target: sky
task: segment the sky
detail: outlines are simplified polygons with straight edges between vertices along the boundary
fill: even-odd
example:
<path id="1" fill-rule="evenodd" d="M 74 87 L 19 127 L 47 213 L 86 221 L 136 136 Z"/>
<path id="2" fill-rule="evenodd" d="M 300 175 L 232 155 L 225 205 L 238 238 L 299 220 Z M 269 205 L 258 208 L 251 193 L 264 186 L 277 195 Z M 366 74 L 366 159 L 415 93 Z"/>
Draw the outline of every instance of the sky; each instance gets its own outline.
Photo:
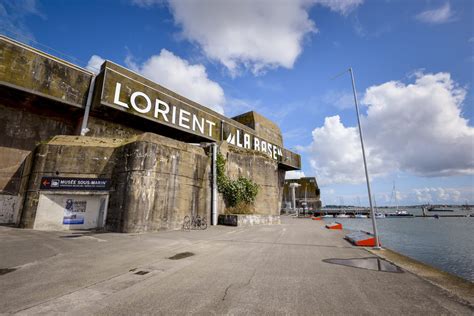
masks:
<path id="1" fill-rule="evenodd" d="M 254 110 L 276 122 L 282 130 L 284 146 L 302 155 L 302 170 L 286 174 L 288 178 L 315 176 L 320 186 L 323 204 L 368 205 L 368 198 L 349 69 L 354 71 L 372 191 L 377 205 L 450 204 L 474 203 L 474 86 L 474 1 L 468 0 L 254 0 L 201 0 L 118 0 L 86 1 L 24 0 L 0 1 L 0 33 L 97 72 L 104 59 L 110 60 L 129 68 L 180 94 L 229 117 Z"/>

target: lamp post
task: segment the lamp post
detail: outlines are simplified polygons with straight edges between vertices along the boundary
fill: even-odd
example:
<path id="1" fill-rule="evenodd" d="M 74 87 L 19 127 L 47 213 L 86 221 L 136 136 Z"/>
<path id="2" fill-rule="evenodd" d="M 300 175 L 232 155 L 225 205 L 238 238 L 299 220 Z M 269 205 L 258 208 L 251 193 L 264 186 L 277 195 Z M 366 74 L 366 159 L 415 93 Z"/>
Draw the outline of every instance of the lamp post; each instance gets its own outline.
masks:
<path id="1" fill-rule="evenodd" d="M 375 245 L 374 249 L 381 249 L 379 241 L 377 228 L 374 209 L 373 207 L 372 200 L 371 190 L 369 177 L 366 160 L 365 150 L 364 146 L 363 135 L 360 120 L 358 101 L 356 92 L 355 83 L 352 67 L 351 66 L 348 70 L 351 76 L 352 86 L 357 117 L 362 152 L 366 178 L 368 194 L 370 209 L 371 218 L 373 227 L 375 241 Z"/>

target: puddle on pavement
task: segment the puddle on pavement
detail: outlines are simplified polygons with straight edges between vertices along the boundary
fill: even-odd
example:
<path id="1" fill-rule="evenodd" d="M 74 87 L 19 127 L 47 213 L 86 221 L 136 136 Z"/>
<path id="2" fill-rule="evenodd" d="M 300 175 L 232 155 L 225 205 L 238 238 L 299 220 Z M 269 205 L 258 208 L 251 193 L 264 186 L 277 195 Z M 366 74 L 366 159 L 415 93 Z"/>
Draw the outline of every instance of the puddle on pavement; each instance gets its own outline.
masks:
<path id="1" fill-rule="evenodd" d="M 72 238 L 78 238 L 84 236 L 82 235 L 62 235 L 64 236 L 60 236 L 60 238 L 65 238 L 69 239 Z"/>
<path id="2" fill-rule="evenodd" d="M 106 234 L 107 232 L 108 231 L 97 229 L 99 230 L 93 230 L 83 231 L 85 230 L 77 231 L 73 231 L 68 234 L 70 235 L 62 235 L 58 237 L 60 238 L 67 238 L 65 239 L 74 238 L 85 237 L 97 235 L 102 234 Z"/>
<path id="3" fill-rule="evenodd" d="M 137 271 L 139 272 L 135 272 L 134 274 L 139 275 L 144 275 L 149 273 L 149 271 Z"/>
<path id="4" fill-rule="evenodd" d="M 17 269 L 14 268 L 0 268 L 0 275 L 3 275 L 8 273 L 13 272 Z"/>
<path id="5" fill-rule="evenodd" d="M 169 259 L 173 260 L 177 260 L 189 257 L 194 255 L 194 253 L 190 252 L 182 252 L 184 253 L 179 253 L 173 256 L 168 258 Z"/>
<path id="6" fill-rule="evenodd" d="M 360 258 L 342 259 L 334 258 L 328 259 L 324 259 L 323 262 L 340 265 L 358 268 L 378 271 L 387 272 L 400 273 L 404 272 L 397 266 L 385 260 L 381 259 L 377 257 L 369 257 L 367 258 Z"/>

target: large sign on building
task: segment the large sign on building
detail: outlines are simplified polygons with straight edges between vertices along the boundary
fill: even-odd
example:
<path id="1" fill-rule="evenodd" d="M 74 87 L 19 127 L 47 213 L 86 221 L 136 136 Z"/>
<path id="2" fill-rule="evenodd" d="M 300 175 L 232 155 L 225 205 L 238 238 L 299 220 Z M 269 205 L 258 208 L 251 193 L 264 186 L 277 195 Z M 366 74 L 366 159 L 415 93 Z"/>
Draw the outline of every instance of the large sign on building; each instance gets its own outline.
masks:
<path id="1" fill-rule="evenodd" d="M 116 122 L 126 127 L 133 120 L 139 131 L 150 131 L 177 139 L 190 136 L 191 141 L 223 141 L 240 148 L 261 153 L 276 161 L 285 169 L 300 169 L 301 165 L 300 156 L 283 148 L 282 137 L 272 137 L 270 133 L 257 131 L 255 127 L 237 120 L 226 117 L 157 84 L 125 68 L 108 61 L 103 64 L 95 86 L 91 86 L 93 74 L 74 65 L 4 37 L 0 37 L 0 58 L 11 66 L 5 71 L 0 71 L 0 87 L 7 89 L 13 88 L 26 94 L 32 94 L 55 102 L 36 102 L 43 108 L 45 103 L 51 112 L 65 113 L 65 119 L 82 116 L 85 109 L 88 94 L 93 90 L 94 101 L 92 110 L 97 117 L 113 122 L 115 114 L 121 117 Z M 140 130 L 141 118 L 146 120 Z M 67 104 L 71 107 L 63 107 L 59 104 Z M 169 133 L 163 133 L 166 128 Z M 174 130 L 181 132 L 173 134 Z"/>
<path id="2" fill-rule="evenodd" d="M 254 130 L 244 125 L 223 116 L 175 93 L 129 70 L 108 61 L 104 63 L 98 82 L 101 84 L 99 106 L 111 108 L 144 118 L 151 121 L 213 141 L 225 141 L 233 146 L 260 152 L 281 163 L 299 169 L 300 163 L 299 156 L 282 148 L 281 146 L 261 137 L 257 136 Z"/>

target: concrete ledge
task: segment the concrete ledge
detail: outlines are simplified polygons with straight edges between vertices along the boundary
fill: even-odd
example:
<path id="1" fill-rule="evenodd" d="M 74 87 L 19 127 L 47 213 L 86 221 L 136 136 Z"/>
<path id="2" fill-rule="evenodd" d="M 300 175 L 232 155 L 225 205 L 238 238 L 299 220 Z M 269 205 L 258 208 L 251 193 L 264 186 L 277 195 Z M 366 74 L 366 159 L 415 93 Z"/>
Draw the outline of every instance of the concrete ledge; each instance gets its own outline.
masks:
<path id="1" fill-rule="evenodd" d="M 381 250 L 375 250 L 368 248 L 368 251 L 373 254 L 387 260 L 433 284 L 443 289 L 452 295 L 456 296 L 458 300 L 468 305 L 472 308 L 474 307 L 474 283 L 459 277 L 443 271 L 413 259 L 400 254 L 392 250 L 385 248 Z"/>
<path id="2" fill-rule="evenodd" d="M 243 226 L 264 225 L 271 225 L 280 224 L 280 216 L 276 215 L 255 215 L 233 214 L 228 215 L 219 215 L 218 220 L 218 225 L 237 226 Z"/>

